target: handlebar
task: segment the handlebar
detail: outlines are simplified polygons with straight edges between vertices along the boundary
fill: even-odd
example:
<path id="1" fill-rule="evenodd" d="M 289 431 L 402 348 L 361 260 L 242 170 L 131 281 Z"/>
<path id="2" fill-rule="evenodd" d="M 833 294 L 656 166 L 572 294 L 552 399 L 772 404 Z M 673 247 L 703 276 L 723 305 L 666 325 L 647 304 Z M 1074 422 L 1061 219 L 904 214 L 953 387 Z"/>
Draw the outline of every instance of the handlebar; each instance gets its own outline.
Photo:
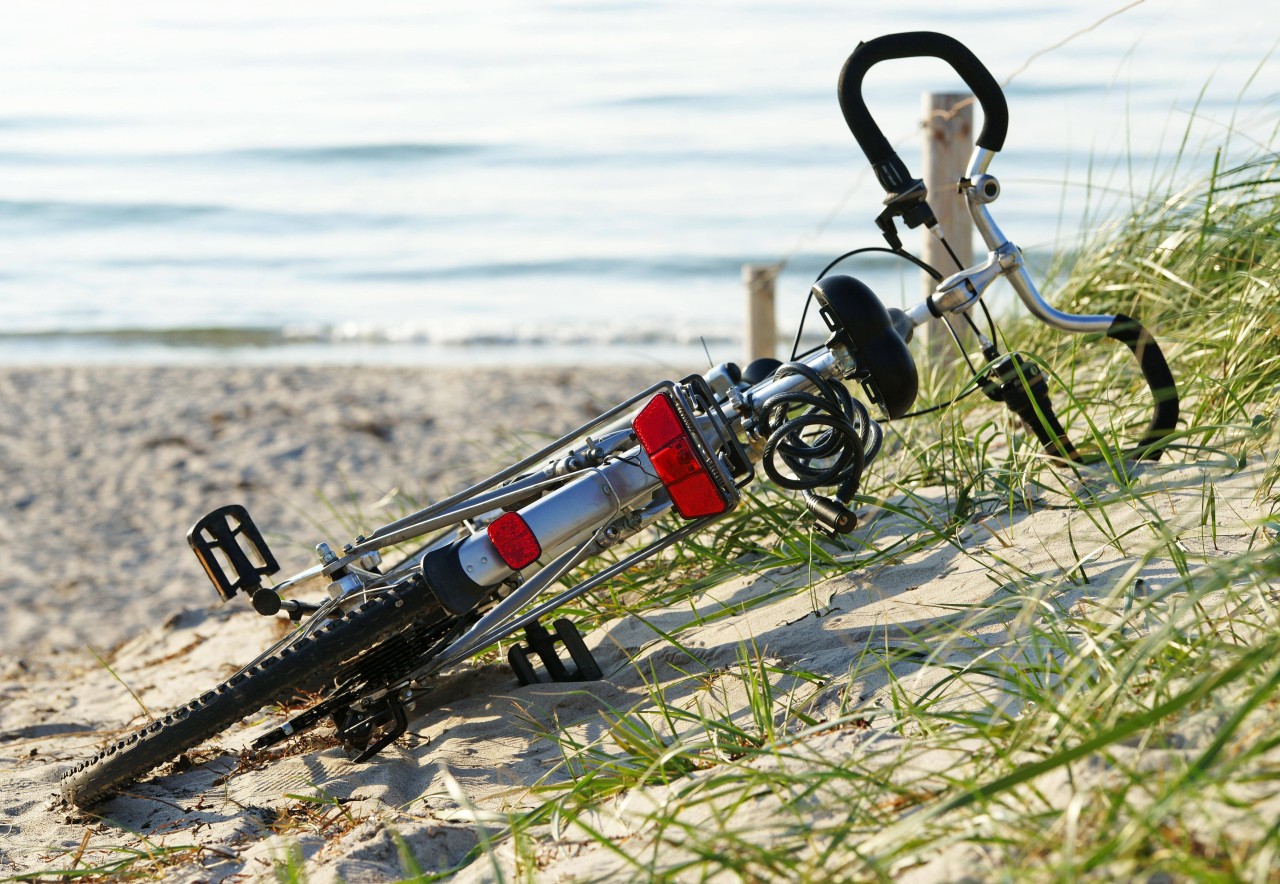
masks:
<path id="1" fill-rule="evenodd" d="M 959 74 L 975 95 L 983 110 L 983 127 L 977 139 L 977 145 L 996 153 L 1003 147 L 1008 127 L 1008 110 L 1004 94 L 996 80 L 971 51 L 954 38 L 934 32 L 908 32 L 883 36 L 860 44 L 845 62 L 838 83 L 838 99 L 846 122 L 886 191 L 895 194 L 901 192 L 902 185 L 911 181 L 912 177 L 872 117 L 862 96 L 862 80 L 873 65 L 887 60 L 917 57 L 936 57 L 946 62 Z"/>
<path id="2" fill-rule="evenodd" d="M 892 317 L 897 333 L 909 341 L 911 327 L 951 313 L 965 314 L 994 280 L 1006 277 L 1032 314 L 1053 328 L 1076 333 L 1099 333 L 1125 344 L 1135 357 L 1154 401 L 1153 417 L 1138 447 L 1139 457 L 1155 459 L 1161 455 L 1160 442 L 1177 427 L 1179 404 L 1175 381 L 1157 341 L 1139 322 L 1125 315 L 1075 315 L 1056 310 L 1042 298 L 1026 270 L 1021 251 L 1005 237 L 987 208 L 1000 194 L 999 182 L 986 172 L 993 156 L 1003 147 L 1008 127 L 1008 106 L 1000 85 L 971 51 L 954 38 L 934 32 L 909 32 L 882 36 L 858 45 L 841 70 L 837 92 L 844 118 L 886 192 L 886 210 L 876 221 L 894 251 L 902 251 L 891 217 L 901 216 L 910 227 L 937 222 L 927 203 L 925 183 L 913 177 L 873 119 L 862 96 L 862 81 L 870 68 L 885 60 L 935 56 L 949 64 L 971 89 L 983 110 L 983 127 L 976 140 L 977 148 L 959 185 L 975 224 L 990 251 L 985 262 L 947 277 L 924 303 Z M 1010 374 L 1017 358 L 1005 357 L 997 363 L 998 349 L 979 335 L 985 355 L 994 366 L 986 394 L 1005 403 L 1031 427 L 1048 453 L 1072 460 L 1079 459 L 1053 413 L 1044 379 L 1035 371 L 1015 382 Z"/>

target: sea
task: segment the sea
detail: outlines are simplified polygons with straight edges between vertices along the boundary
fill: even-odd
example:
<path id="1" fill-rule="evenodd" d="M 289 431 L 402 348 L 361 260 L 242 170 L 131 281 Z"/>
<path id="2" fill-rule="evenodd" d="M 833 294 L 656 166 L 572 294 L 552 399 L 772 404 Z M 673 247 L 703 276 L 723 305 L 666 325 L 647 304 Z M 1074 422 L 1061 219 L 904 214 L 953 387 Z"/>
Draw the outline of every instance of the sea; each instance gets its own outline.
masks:
<path id="1" fill-rule="evenodd" d="M 992 167 L 1004 186 L 994 211 L 1006 233 L 1038 261 L 1097 236 L 1142 195 L 1208 172 L 1219 150 L 1227 162 L 1273 151 L 1280 110 L 1279 28 L 1272 3 L 1261 0 L 1055 0 L 711 2 L 358 0 L 227 0 L 200 4 L 154 0 L 4 0 L 0 13 L 0 363 L 86 362 L 507 364 L 718 361 L 739 355 L 745 309 L 743 265 L 779 263 L 778 326 L 793 331 L 812 278 L 834 255 L 880 241 L 873 222 L 883 196 L 843 121 L 836 99 L 837 73 L 859 41 L 910 29 L 944 31 L 968 45 L 1007 88 L 1010 136 Z M 867 103 L 910 167 L 918 171 L 922 94 L 964 88 L 943 62 L 920 58 L 879 64 L 864 82 Z M 909 305 L 921 297 L 918 270 L 879 255 L 847 264 L 890 304 Z"/>

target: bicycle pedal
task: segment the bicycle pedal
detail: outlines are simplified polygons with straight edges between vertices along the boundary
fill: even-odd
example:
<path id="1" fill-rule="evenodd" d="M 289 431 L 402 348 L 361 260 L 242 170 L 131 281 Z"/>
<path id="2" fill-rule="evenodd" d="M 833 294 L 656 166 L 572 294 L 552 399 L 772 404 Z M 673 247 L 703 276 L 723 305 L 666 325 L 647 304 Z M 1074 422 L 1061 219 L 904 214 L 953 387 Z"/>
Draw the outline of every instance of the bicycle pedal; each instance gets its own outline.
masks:
<path id="1" fill-rule="evenodd" d="M 258 529 L 243 506 L 235 504 L 218 508 L 197 521 L 187 533 L 187 541 L 213 584 L 224 601 L 229 600 L 240 590 L 251 595 L 262 586 L 262 577 L 278 572 L 279 566 Z"/>
<path id="2" fill-rule="evenodd" d="M 347 712 L 335 714 L 333 718 L 338 737 L 348 758 L 355 763 L 364 763 L 379 753 L 407 731 L 408 723 L 408 711 L 402 703 L 389 697 L 384 699 L 374 714 L 361 717 L 354 723 L 350 723 L 351 715 Z"/>
<path id="3" fill-rule="evenodd" d="M 574 623 L 563 618 L 552 623 L 556 632 L 553 636 L 538 620 L 525 626 L 526 644 L 517 644 L 509 650 L 508 661 L 521 684 L 525 686 L 542 682 L 530 658 L 530 654 L 537 655 L 551 682 L 577 682 L 598 680 L 602 678 L 602 672 Z M 563 644 L 575 666 L 571 672 L 560 657 L 557 648 L 557 644 Z"/>

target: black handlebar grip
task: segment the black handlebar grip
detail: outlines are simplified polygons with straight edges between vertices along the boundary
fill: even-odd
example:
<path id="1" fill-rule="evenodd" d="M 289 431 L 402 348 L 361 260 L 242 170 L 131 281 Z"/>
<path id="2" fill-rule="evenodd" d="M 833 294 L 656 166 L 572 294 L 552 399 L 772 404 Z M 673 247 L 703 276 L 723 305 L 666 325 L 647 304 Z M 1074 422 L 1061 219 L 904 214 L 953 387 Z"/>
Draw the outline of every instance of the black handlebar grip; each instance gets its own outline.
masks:
<path id="1" fill-rule="evenodd" d="M 1081 456 L 1069 439 L 1057 416 L 1048 393 L 1047 383 L 1041 375 L 1037 386 L 1033 382 L 1032 393 L 1039 408 L 1039 413 L 1033 408 L 1029 408 L 1019 415 L 1036 436 L 1046 454 L 1070 461 L 1081 461 Z"/>
<path id="2" fill-rule="evenodd" d="M 1008 129 L 1008 109 L 1004 94 L 998 82 L 970 50 L 954 38 L 934 32 L 908 32 L 883 36 L 860 44 L 850 56 L 841 71 L 838 86 L 839 103 L 848 126 L 887 191 L 895 192 L 899 183 L 910 179 L 910 174 L 872 117 L 862 96 L 862 81 L 868 70 L 877 63 L 888 60 L 916 57 L 936 57 L 946 62 L 959 74 L 975 95 L 983 110 L 983 127 L 976 141 L 978 146 L 994 151 L 1002 149 Z"/>
<path id="3" fill-rule="evenodd" d="M 1006 379 L 999 388 L 998 398 L 1033 432 L 1045 453 L 1051 456 L 1077 462 L 1081 460 L 1081 456 L 1068 437 L 1057 416 L 1050 397 L 1046 378 L 1039 368 L 1020 360 L 1016 355 L 1012 356 L 1004 375 Z"/>
<path id="4" fill-rule="evenodd" d="M 1166 360 L 1155 339 L 1137 320 L 1122 314 L 1117 314 L 1106 333 L 1108 337 L 1124 343 L 1139 361 L 1142 373 L 1154 399 L 1154 414 L 1146 433 L 1139 444 L 1139 448 L 1147 448 L 1161 442 L 1176 426 L 1179 414 L 1179 399 L 1174 378 Z M 1141 455 L 1145 459 L 1157 460 L 1163 449 L 1155 447 Z"/>

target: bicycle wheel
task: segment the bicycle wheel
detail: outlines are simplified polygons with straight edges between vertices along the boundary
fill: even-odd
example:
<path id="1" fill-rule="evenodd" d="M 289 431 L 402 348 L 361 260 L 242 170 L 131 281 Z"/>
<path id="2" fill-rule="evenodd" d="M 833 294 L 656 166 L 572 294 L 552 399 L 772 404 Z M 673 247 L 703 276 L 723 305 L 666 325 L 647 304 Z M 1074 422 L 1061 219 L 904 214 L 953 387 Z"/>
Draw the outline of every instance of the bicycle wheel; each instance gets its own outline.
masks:
<path id="1" fill-rule="evenodd" d="M 272 702 L 302 682 L 324 682 L 334 678 L 345 665 L 431 612 L 444 616 L 429 589 L 419 580 L 411 580 L 363 603 L 340 619 L 333 620 L 281 650 L 157 721 L 117 741 L 62 776 L 61 787 L 63 798 L 79 806 L 88 806 L 231 726 L 243 717 Z"/>

